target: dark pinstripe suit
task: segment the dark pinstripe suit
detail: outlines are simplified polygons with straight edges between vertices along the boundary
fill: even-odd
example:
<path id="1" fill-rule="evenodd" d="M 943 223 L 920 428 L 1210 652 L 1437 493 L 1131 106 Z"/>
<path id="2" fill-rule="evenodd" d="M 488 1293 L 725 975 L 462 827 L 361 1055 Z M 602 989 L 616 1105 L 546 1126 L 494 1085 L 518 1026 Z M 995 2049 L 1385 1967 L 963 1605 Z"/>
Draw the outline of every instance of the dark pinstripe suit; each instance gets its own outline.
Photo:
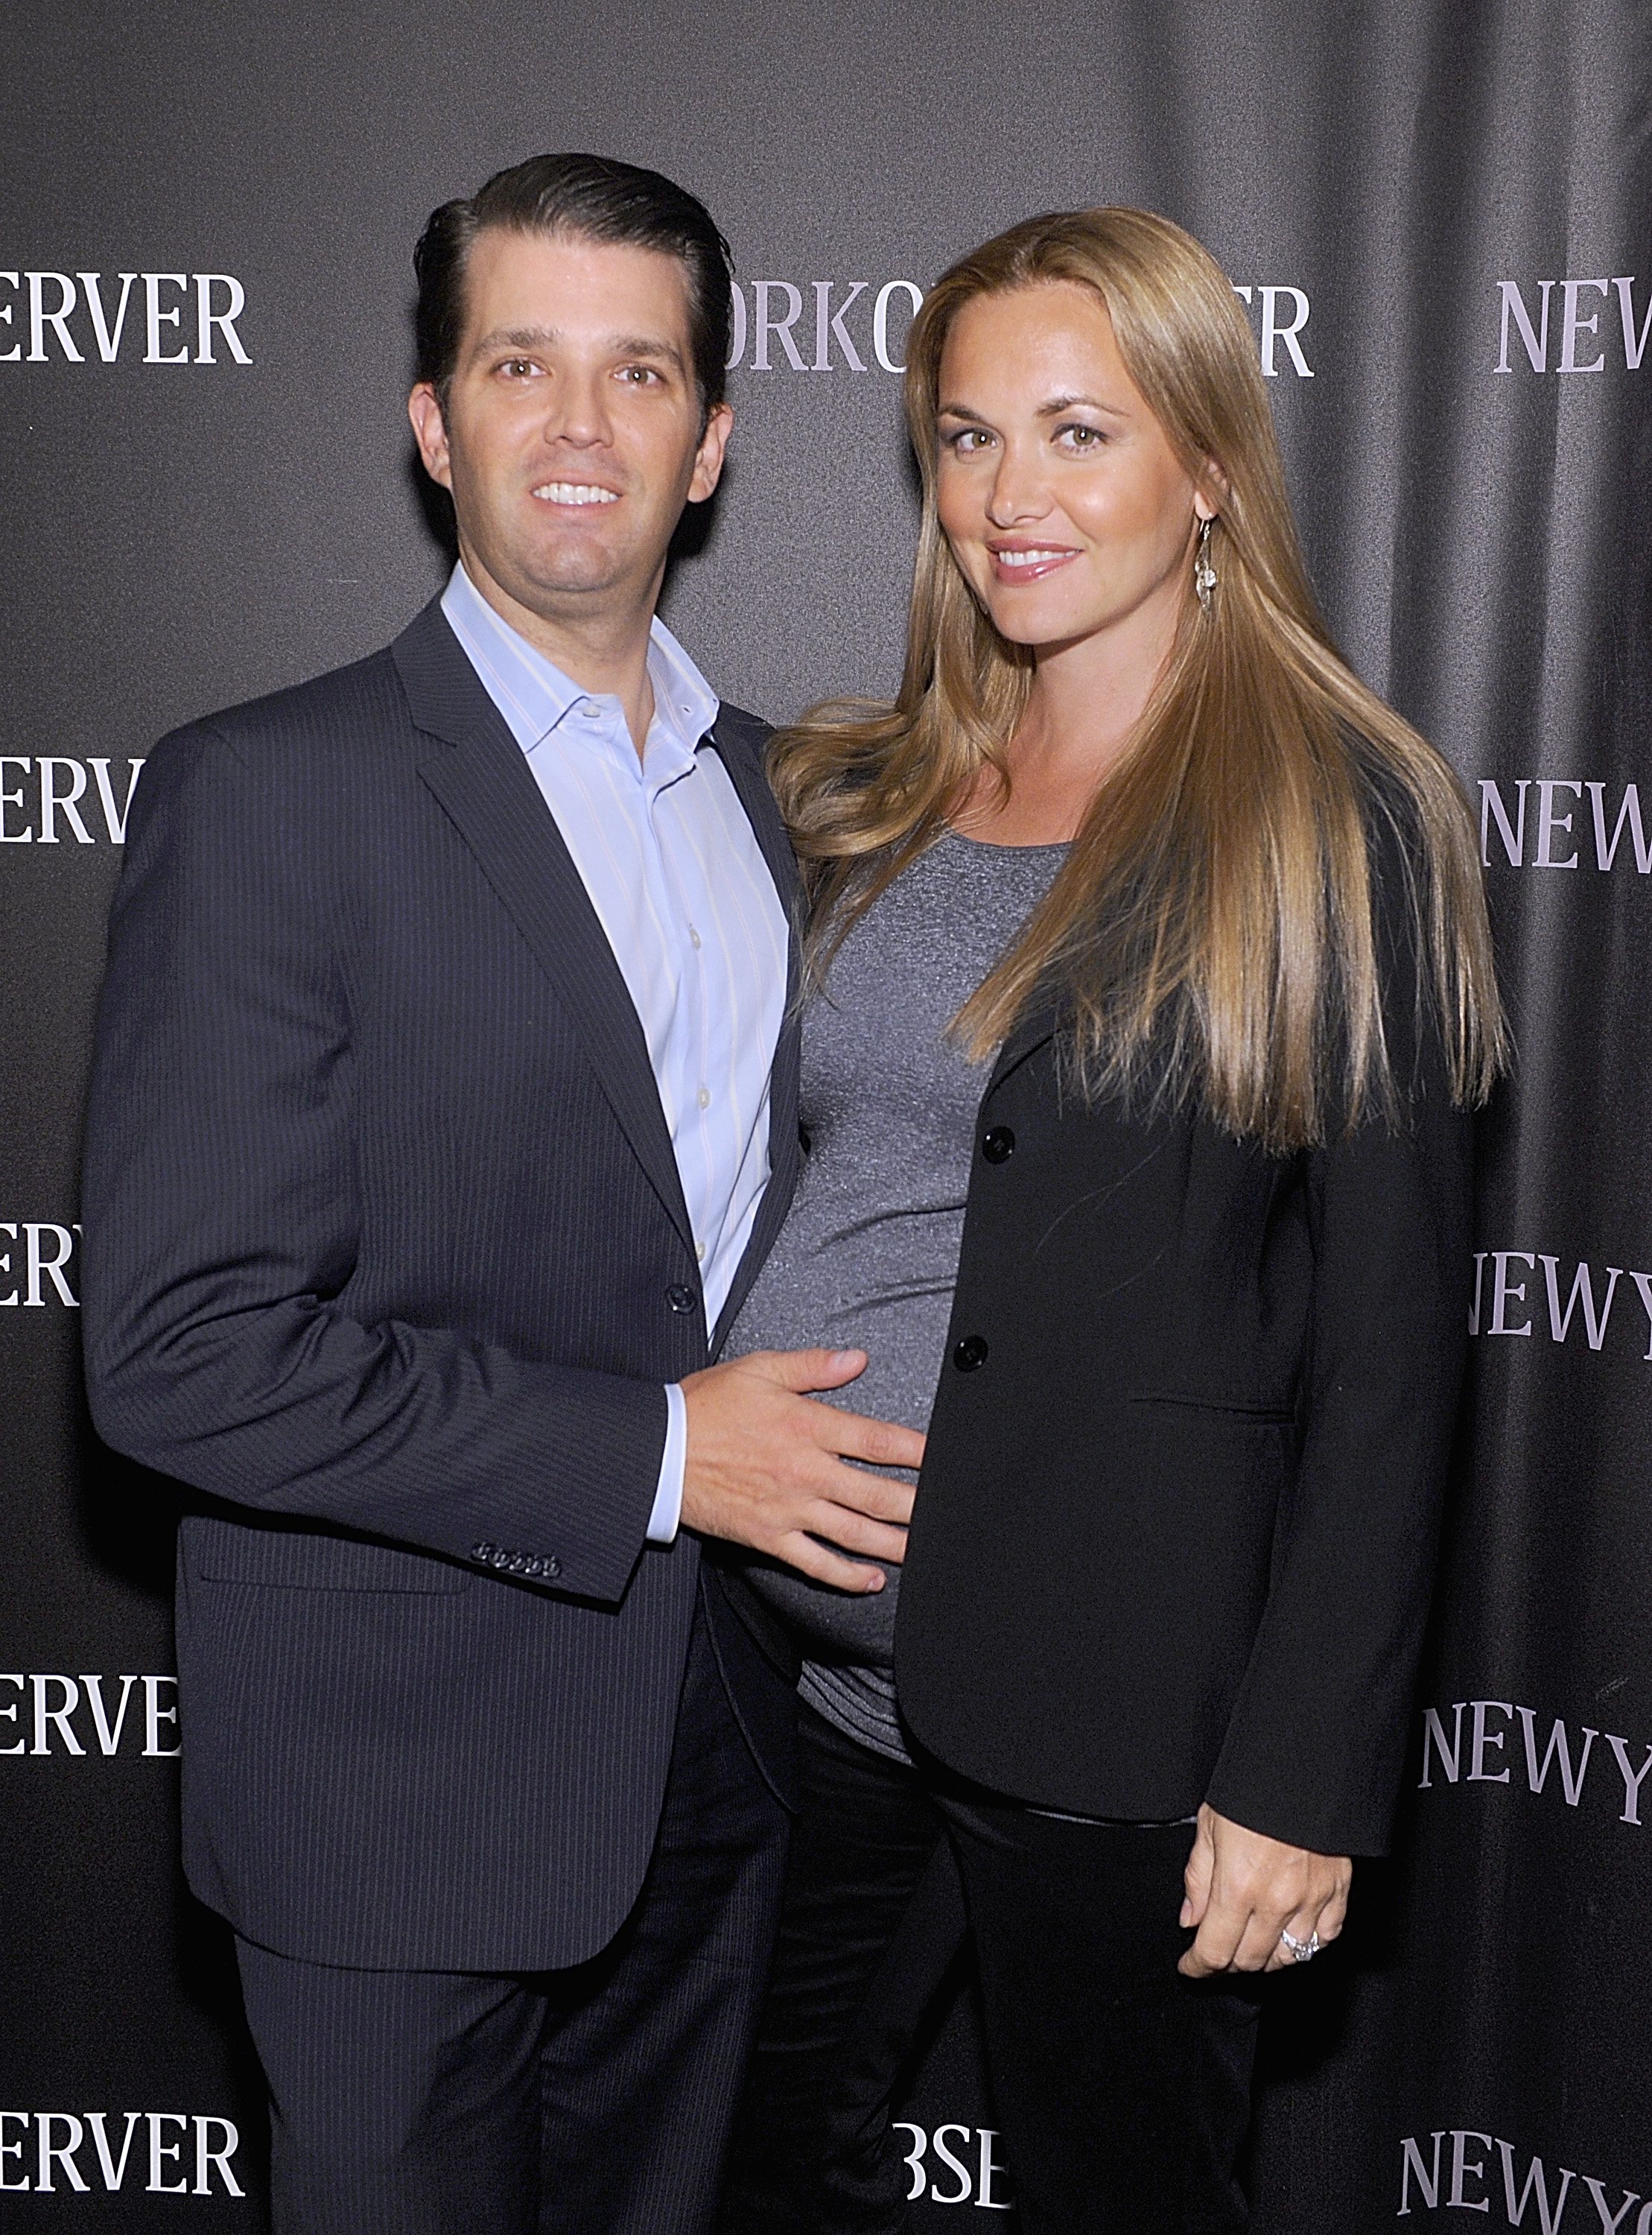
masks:
<path id="1" fill-rule="evenodd" d="M 178 1597 L 186 1865 L 192 1887 L 253 1943 L 311 1964 L 515 1974 L 580 1964 L 607 1946 L 636 1901 L 656 1834 L 694 1613 L 770 1785 L 785 1794 L 791 1695 L 685 1537 L 666 1550 L 643 1544 L 667 1424 L 663 1388 L 708 1358 L 693 1241 L 642 1032 L 617 964 L 522 755 L 434 605 L 386 653 L 178 732 L 155 750 L 134 803 L 98 1030 L 84 1183 L 86 1361 L 95 1421 L 108 1441 L 207 1495 L 180 1531 Z M 794 1028 L 776 1052 L 771 1131 L 774 1173 L 722 1320 L 730 1321 L 786 1210 L 796 1163 Z M 712 736 L 789 901 L 791 855 L 761 771 L 761 724 L 725 707 Z"/>

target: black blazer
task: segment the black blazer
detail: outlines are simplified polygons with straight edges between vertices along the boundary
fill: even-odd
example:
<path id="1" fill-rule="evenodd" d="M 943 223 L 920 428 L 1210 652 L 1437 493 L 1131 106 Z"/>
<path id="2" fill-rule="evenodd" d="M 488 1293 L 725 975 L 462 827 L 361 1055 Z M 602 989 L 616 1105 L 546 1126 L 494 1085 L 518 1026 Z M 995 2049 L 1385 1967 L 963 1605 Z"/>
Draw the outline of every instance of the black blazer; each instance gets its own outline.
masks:
<path id="1" fill-rule="evenodd" d="M 900 1591 L 896 1672 L 903 1710 L 924 1747 L 973 1780 L 1045 1807 L 1142 1820 L 1173 1820 L 1205 1802 L 1250 1828 L 1328 1853 L 1380 1853 L 1388 1838 L 1430 1591 L 1443 1481 L 1466 1345 L 1472 1124 L 1449 1101 L 1437 1035 L 1417 1028 L 1414 974 L 1397 908 L 1383 912 L 1388 1045 L 1409 1108 L 1399 1131 L 1373 1122 L 1334 1147 L 1280 1158 L 1183 1112 L 1149 1120 L 1061 1090 L 1054 1010 L 1033 1017 L 1005 1043 L 981 1106 L 955 1307 Z M 1378 880 L 1392 896 L 1401 882 L 1391 849 Z"/>
<path id="2" fill-rule="evenodd" d="M 605 1944 L 635 1899 L 654 1838 L 701 1569 L 696 1544 L 644 1545 L 667 1421 L 663 1388 L 711 1354 L 689 1218 L 640 1025 L 596 914 L 521 753 L 434 604 L 385 653 L 174 733 L 151 757 L 134 804 L 97 1031 L 84 1178 L 86 1364 L 94 1422 L 110 1444 L 208 1496 L 180 1529 L 177 1596 L 186 1866 L 193 1889 L 249 1937 L 284 1953 L 343 1964 L 512 1970 L 575 1963 Z M 712 1583 L 703 1595 L 733 1701 L 782 1793 L 791 1699 Z M 773 1177 L 723 1320 L 730 1321 L 785 1212 L 795 1174 L 797 1045 L 788 1023 L 773 1077 Z M 762 724 L 725 706 L 712 733 L 789 908 L 793 865 L 761 770 Z"/>

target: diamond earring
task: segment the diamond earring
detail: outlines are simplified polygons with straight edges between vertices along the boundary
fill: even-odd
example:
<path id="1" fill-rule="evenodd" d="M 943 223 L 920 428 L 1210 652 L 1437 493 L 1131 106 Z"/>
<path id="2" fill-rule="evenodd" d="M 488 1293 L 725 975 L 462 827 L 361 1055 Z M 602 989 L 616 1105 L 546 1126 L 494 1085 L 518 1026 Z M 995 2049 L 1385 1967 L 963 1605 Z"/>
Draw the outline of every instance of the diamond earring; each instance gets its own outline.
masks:
<path id="1" fill-rule="evenodd" d="M 1210 560 L 1209 551 L 1212 521 L 1208 517 L 1201 521 L 1196 555 L 1194 575 L 1194 587 L 1203 612 L 1208 616 L 1211 610 L 1211 594 L 1218 578 Z"/>

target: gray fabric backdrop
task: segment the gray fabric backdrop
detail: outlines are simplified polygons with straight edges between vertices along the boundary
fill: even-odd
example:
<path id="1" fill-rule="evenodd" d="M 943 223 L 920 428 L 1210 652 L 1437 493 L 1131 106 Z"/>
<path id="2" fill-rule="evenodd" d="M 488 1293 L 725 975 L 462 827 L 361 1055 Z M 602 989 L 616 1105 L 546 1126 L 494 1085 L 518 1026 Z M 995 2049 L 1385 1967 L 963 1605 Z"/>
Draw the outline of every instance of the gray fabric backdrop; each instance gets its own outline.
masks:
<path id="1" fill-rule="evenodd" d="M 1158 206 L 1200 233 L 1249 298 L 1316 583 L 1353 663 L 1451 754 L 1482 812 L 1520 1074 L 1489 1121 L 1474 1262 L 1463 1268 L 1476 1366 L 1400 1858 L 1362 1877 L 1346 1951 L 1275 1993 L 1255 2173 L 1262 2229 L 1309 2235 L 1468 2209 L 1501 2225 L 1651 2234 L 1652 2122 L 1643 2080 L 1652 1735 L 1645 1418 L 1652 1357 L 1647 1011 L 1652 799 L 1636 789 L 1649 704 L 1649 29 L 1637 0 L 1113 0 L 1111 5 L 710 1 L 703 9 L 454 4 L 23 8 L 0 12 L 0 526 L 9 623 L 0 717 L 0 2226 L 256 2225 L 260 2127 L 220 1934 L 176 1879 L 167 1491 L 98 1449 L 82 1419 L 75 1348 L 76 1141 L 106 908 L 134 764 L 172 723 L 352 658 L 389 639 L 441 578 L 405 431 L 410 246 L 429 206 L 539 148 L 583 146 L 664 167 L 705 195 L 735 244 L 746 315 L 734 462 L 714 513 L 674 571 L 667 611 L 723 693 L 776 718 L 826 690 L 888 691 L 897 676 L 914 510 L 894 372 L 914 298 L 955 252 L 1032 210 L 1117 199 Z M 922 2225 L 952 2201 L 991 2210 L 1012 2191 L 974 2068 L 967 2009 L 951 2020 L 907 2110 Z"/>

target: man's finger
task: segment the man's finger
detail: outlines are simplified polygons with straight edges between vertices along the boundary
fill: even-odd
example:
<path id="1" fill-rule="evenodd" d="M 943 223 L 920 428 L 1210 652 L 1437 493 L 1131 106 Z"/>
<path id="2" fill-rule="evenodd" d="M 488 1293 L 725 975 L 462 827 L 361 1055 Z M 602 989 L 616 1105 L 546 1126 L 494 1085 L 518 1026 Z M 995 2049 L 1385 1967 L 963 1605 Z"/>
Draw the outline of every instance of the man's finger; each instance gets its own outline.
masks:
<path id="1" fill-rule="evenodd" d="M 885 1588 L 886 1579 L 882 1569 L 851 1560 L 795 1530 L 781 1539 L 772 1554 L 804 1575 L 842 1590 L 859 1596 L 874 1595 Z"/>
<path id="2" fill-rule="evenodd" d="M 915 1486 L 910 1483 L 830 1460 L 828 1469 L 813 1478 L 819 1485 L 818 1494 L 841 1509 L 904 1527 L 910 1523 L 915 1500 Z"/>
<path id="3" fill-rule="evenodd" d="M 917 1469 L 923 1462 L 926 1439 L 921 1432 L 891 1423 L 822 1406 L 832 1417 L 827 1446 L 846 1457 L 874 1465 Z"/>
<path id="4" fill-rule="evenodd" d="M 781 1387 L 800 1394 L 840 1387 L 858 1377 L 868 1362 L 865 1351 L 809 1348 L 796 1351 L 751 1353 L 734 1363 L 742 1370 L 749 1369 Z"/>
<path id="5" fill-rule="evenodd" d="M 818 1536 L 846 1553 L 897 1565 L 903 1564 L 907 1544 L 907 1530 L 841 1508 L 815 1507 L 804 1513 L 801 1523 L 811 1535 Z"/>

